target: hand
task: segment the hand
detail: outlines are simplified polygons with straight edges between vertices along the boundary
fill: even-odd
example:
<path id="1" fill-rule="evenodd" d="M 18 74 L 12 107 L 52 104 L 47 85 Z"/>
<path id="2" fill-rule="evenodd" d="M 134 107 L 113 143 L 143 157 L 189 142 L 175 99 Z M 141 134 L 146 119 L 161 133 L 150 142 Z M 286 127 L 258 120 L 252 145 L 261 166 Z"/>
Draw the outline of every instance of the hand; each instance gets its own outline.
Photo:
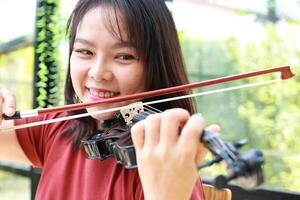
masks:
<path id="1" fill-rule="evenodd" d="M 16 100 L 14 94 L 12 93 L 6 88 L 0 86 L 0 124 L 2 123 L 3 117 L 2 119 L 2 115 L 4 112 L 7 116 L 11 116 L 15 113 L 16 109 Z"/>
<path id="2" fill-rule="evenodd" d="M 204 126 L 204 119 L 198 114 L 190 116 L 186 110 L 180 109 L 171 109 L 159 114 L 154 114 L 149 116 L 144 120 L 134 125 L 131 130 L 133 142 L 136 150 L 138 169 L 144 191 L 145 199 L 152 200 L 168 199 L 177 200 L 190 199 L 192 191 L 199 176 L 197 171 L 196 166 L 201 163 L 206 152 L 202 143 L 200 143 L 200 139 Z M 208 129 L 219 129 L 215 126 Z M 178 133 L 181 128 L 181 134 Z"/>

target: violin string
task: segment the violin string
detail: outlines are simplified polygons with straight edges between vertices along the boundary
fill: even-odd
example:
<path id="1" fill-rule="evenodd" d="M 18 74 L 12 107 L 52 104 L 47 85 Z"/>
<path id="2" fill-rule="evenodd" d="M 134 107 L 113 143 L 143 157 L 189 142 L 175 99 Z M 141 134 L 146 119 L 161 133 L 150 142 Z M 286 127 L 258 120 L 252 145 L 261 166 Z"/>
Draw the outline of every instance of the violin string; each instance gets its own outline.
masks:
<path id="1" fill-rule="evenodd" d="M 147 116 L 151 114 L 155 114 L 159 112 L 152 110 L 150 110 L 154 108 L 153 107 L 148 105 L 147 104 L 144 108 L 144 112 L 140 113 L 140 114 L 146 118 Z M 157 110 L 160 112 L 162 112 L 160 110 L 156 109 Z"/>
<path id="2" fill-rule="evenodd" d="M 212 137 L 210 141 L 213 142 L 221 151 L 222 149 L 234 160 L 236 160 L 237 159 L 233 152 L 229 149 L 228 148 L 226 145 L 224 145 L 223 141 L 216 137 Z"/>
<path id="3" fill-rule="evenodd" d="M 151 114 L 156 114 L 152 112 L 149 112 L 145 111 L 139 114 L 146 118 L 148 116 Z"/>
<path id="4" fill-rule="evenodd" d="M 216 146 L 220 151 L 224 150 L 227 154 L 230 157 L 234 160 L 235 160 L 236 162 L 237 158 L 233 152 L 229 149 L 228 148 L 227 146 L 222 143 L 223 142 L 218 139 L 219 138 L 212 137 L 210 141 L 210 142 L 213 143 L 212 145 Z M 163 112 L 151 106 L 147 105 L 144 108 L 144 112 L 140 113 L 143 117 L 147 117 L 150 114 L 160 113 Z M 151 110 L 153 109 L 157 111 L 155 111 Z"/>
<path id="5" fill-rule="evenodd" d="M 151 109 L 157 112 L 158 113 L 162 113 L 162 111 L 154 107 L 149 105 L 145 105 L 145 107 L 148 107 L 146 108 Z"/>
<path id="6" fill-rule="evenodd" d="M 157 112 L 146 106 L 144 106 L 145 113 L 146 112 L 154 114 L 157 113 Z"/>
<path id="7" fill-rule="evenodd" d="M 236 161 L 237 159 L 237 158 L 231 150 L 225 145 L 224 144 L 222 141 L 217 138 L 212 138 L 212 142 L 213 142 L 218 145 L 221 150 L 223 149 L 232 159 Z"/>
<path id="8" fill-rule="evenodd" d="M 235 160 L 237 159 L 233 152 L 217 138 L 212 138 L 212 141 L 210 142 L 214 142 L 220 149 L 224 149 L 231 158 Z M 153 109 L 157 111 L 160 113 L 163 111 L 160 111 L 160 110 L 148 105 L 147 106 L 146 104 L 145 109 L 150 111 L 149 108 L 152 109 Z M 150 112 L 153 113 L 153 112 L 154 111 Z"/>
<path id="9" fill-rule="evenodd" d="M 145 107 L 144 110 L 145 113 L 150 114 L 155 114 L 158 113 L 150 109 Z"/>
<path id="10" fill-rule="evenodd" d="M 139 113 L 139 115 L 140 115 L 145 118 L 151 114 L 155 114 L 157 113 L 153 111 L 148 109 L 149 108 L 144 108 L 144 111 Z"/>
<path id="11" fill-rule="evenodd" d="M 144 112 L 140 114 L 143 114 L 141 115 L 146 116 L 151 114 L 155 114 L 157 113 L 149 109 L 144 108 Z M 148 115 L 145 115 L 146 114 Z"/>
<path id="12" fill-rule="evenodd" d="M 217 138 L 215 138 L 213 137 L 211 141 L 212 142 L 220 148 L 218 149 L 224 149 L 225 151 L 233 160 L 237 160 L 237 158 L 235 154 L 221 141 Z M 155 112 L 151 110 L 154 110 L 158 112 L 156 113 L 160 113 L 163 111 L 160 111 L 160 110 L 153 107 L 149 105 L 145 105 L 144 109 L 147 111 L 152 112 L 150 113 L 155 113 Z"/>
<path id="13" fill-rule="evenodd" d="M 218 148 L 219 151 L 220 149 L 220 152 L 222 148 L 221 147 L 219 143 L 214 140 L 214 138 L 210 138 L 209 142 L 212 143 L 210 144 Z"/>
<path id="14" fill-rule="evenodd" d="M 222 141 L 221 141 L 217 138 L 212 138 L 212 142 L 213 142 L 218 146 L 219 146 L 220 149 L 224 149 L 231 158 L 235 160 L 237 159 L 234 153 L 225 145 L 224 145 Z M 163 112 L 161 111 L 160 110 L 148 105 L 146 105 L 145 108 L 146 110 L 153 109 L 159 112 L 159 113 Z M 153 111 L 152 112 L 153 114 Z"/>
<path id="15" fill-rule="evenodd" d="M 85 113 L 69 116 L 63 117 L 47 120 L 25 124 L 14 126 L 4 128 L 0 128 L 0 131 L 14 130 L 24 128 L 32 127 L 46 124 L 75 119 L 85 117 L 87 117 L 91 115 L 95 115 L 112 112 L 119 111 L 119 110 L 127 108 L 127 106 L 120 106 L 122 107 L 111 108 L 104 110 L 97 111 L 90 113 Z M 207 95 L 216 93 L 229 91 L 234 90 L 262 85 L 269 84 L 281 81 L 281 79 L 276 79 L 272 80 L 255 83 L 247 84 L 244 85 L 231 87 L 215 90 L 192 94 L 176 97 L 169 98 L 158 100 L 142 103 L 143 106 L 148 105 L 160 103 L 177 100 Z"/>

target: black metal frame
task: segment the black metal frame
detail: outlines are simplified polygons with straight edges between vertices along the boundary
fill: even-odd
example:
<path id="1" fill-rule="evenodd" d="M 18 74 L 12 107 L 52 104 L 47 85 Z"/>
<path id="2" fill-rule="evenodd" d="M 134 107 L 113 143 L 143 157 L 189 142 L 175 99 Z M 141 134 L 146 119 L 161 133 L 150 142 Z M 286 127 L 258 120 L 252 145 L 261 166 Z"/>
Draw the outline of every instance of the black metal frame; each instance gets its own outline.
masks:
<path id="1" fill-rule="evenodd" d="M 32 35 L 24 35 L 9 41 L 4 43 L 0 44 L 0 54 L 4 54 L 7 53 L 23 48 L 32 44 L 33 43 L 33 39 Z"/>
<path id="2" fill-rule="evenodd" d="M 23 164 L 19 164 L 12 162 L 0 161 L 0 170 L 1 170 L 9 172 L 25 177 L 30 178 L 30 185 L 31 185 L 30 189 L 31 193 L 30 192 L 31 198 L 29 199 L 33 200 L 35 199 L 35 195 L 41 172 L 41 169 L 37 168 L 34 168 L 28 165 Z"/>
<path id="3" fill-rule="evenodd" d="M 259 188 L 255 190 L 251 191 L 247 191 L 233 184 L 229 184 L 228 187 L 231 190 L 232 194 L 232 200 L 268 200 L 299 200 L 300 198 L 300 193 L 284 190 L 265 188 Z M 41 169 L 37 168 L 31 168 L 31 167 L 27 165 L 17 164 L 9 162 L 5 162 L 1 161 L 0 164 L 0 170 L 2 170 L 10 172 L 21 176 L 30 178 L 31 182 L 31 200 L 34 200 L 37 187 L 41 171 Z M 208 180 L 205 180 L 204 183 L 208 184 L 212 184 L 212 182 Z"/>
<path id="4" fill-rule="evenodd" d="M 228 187 L 231 190 L 232 194 L 232 200 L 299 200 L 300 198 L 300 193 L 288 191 L 286 190 L 273 189 L 261 187 L 256 189 L 256 190 L 249 191 L 245 190 L 238 186 L 233 184 L 229 184 Z M 212 184 L 212 182 L 208 180 L 205 180 L 204 183 L 208 184 Z"/>

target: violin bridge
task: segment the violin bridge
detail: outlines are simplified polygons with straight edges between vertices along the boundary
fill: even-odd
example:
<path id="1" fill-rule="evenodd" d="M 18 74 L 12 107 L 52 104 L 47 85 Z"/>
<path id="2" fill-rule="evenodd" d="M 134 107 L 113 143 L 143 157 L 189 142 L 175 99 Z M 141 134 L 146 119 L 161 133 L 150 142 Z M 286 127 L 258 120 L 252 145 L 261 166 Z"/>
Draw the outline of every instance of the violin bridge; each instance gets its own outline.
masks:
<path id="1" fill-rule="evenodd" d="M 144 111 L 143 104 L 142 102 L 137 102 L 130 104 L 125 108 L 121 109 L 120 112 L 123 118 L 127 125 L 133 124 L 132 123 L 132 121 L 135 116 L 139 114 L 139 113 Z"/>

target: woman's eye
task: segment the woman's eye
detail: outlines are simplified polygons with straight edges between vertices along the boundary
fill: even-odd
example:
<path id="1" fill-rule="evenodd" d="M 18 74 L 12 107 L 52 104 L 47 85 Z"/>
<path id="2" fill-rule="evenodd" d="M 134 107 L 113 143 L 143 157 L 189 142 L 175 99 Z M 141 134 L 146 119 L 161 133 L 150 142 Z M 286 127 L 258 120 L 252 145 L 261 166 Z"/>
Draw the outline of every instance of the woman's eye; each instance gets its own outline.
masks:
<path id="1" fill-rule="evenodd" d="M 94 54 L 90 51 L 85 49 L 76 49 L 75 52 L 78 53 L 82 54 L 83 55 L 92 55 Z"/>
<path id="2" fill-rule="evenodd" d="M 117 56 L 117 60 L 118 59 L 122 60 L 127 61 L 135 59 L 135 57 L 131 55 L 127 54 L 123 54 L 125 55 L 121 55 Z"/>

